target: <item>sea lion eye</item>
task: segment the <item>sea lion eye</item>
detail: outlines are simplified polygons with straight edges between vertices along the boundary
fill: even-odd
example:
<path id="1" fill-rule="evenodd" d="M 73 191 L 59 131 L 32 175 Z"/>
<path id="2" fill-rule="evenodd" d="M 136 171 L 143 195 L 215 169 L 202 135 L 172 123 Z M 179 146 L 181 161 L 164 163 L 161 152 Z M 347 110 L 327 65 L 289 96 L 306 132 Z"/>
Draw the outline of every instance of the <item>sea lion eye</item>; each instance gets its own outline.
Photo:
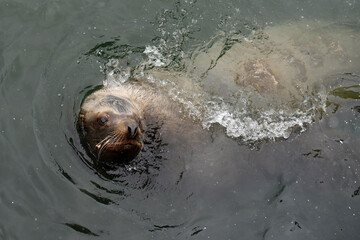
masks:
<path id="1" fill-rule="evenodd" d="M 100 116 L 102 117 L 98 118 L 98 123 L 102 126 L 106 125 L 105 124 L 108 120 L 108 118 L 104 116 Z"/>

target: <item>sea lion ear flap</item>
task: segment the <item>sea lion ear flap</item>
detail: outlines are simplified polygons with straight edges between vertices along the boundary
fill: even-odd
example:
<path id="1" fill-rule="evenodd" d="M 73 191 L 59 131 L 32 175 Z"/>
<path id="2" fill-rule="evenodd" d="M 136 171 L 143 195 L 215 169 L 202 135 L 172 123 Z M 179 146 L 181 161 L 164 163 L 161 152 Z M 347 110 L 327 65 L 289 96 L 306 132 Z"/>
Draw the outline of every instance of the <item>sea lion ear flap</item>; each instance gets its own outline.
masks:
<path id="1" fill-rule="evenodd" d="M 80 112 L 78 116 L 77 122 L 76 126 L 77 124 L 77 126 L 78 131 L 83 135 L 81 136 L 85 136 L 85 132 L 86 133 L 84 124 L 85 122 L 85 113 L 81 112 Z"/>

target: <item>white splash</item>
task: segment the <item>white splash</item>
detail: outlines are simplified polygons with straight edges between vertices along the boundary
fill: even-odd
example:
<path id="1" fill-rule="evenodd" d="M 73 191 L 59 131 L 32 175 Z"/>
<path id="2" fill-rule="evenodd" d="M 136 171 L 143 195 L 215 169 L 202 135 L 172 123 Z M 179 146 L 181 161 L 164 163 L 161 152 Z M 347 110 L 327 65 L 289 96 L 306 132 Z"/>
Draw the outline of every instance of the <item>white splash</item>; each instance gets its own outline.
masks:
<path id="1" fill-rule="evenodd" d="M 159 49 L 155 46 L 146 46 L 146 47 L 144 51 L 148 58 L 147 65 L 152 66 L 159 67 L 167 65 L 168 60 L 163 56 Z"/>
<path id="2" fill-rule="evenodd" d="M 204 114 L 202 118 L 202 126 L 206 129 L 210 128 L 215 123 L 219 124 L 225 128 L 228 136 L 241 139 L 246 142 L 252 142 L 267 139 L 274 140 L 278 138 L 282 138 L 286 139 L 290 137 L 293 127 L 298 127 L 301 132 L 305 131 L 308 125 L 312 124 L 317 109 L 325 108 L 325 98 L 323 95 L 319 94 L 317 103 L 308 104 L 309 99 L 305 99 L 302 106 L 310 106 L 306 109 L 296 109 L 292 110 L 286 109 L 280 109 L 276 110 L 269 107 L 269 109 L 254 109 L 250 104 L 240 109 L 236 109 L 230 104 L 223 101 L 209 101 L 204 108 Z"/>
<path id="3" fill-rule="evenodd" d="M 209 128 L 212 124 L 217 123 L 226 128 L 226 132 L 228 136 L 237 138 L 241 137 L 243 141 L 256 141 L 266 139 L 287 138 L 290 136 L 292 127 L 299 126 L 303 132 L 305 129 L 305 124 L 310 124 L 313 120 L 313 114 L 310 112 L 303 112 L 299 110 L 293 113 L 282 111 L 275 111 L 271 109 L 261 113 L 259 116 L 253 117 L 249 116 L 248 110 L 244 109 L 238 112 L 231 112 L 228 105 L 224 103 L 221 104 L 218 104 L 207 106 L 205 111 L 205 115 L 202 122 L 203 128 Z"/>
<path id="4" fill-rule="evenodd" d="M 103 81 L 103 85 L 106 87 L 116 87 L 120 86 L 128 80 L 131 74 L 130 73 L 130 68 L 125 68 L 120 65 L 119 60 L 115 59 L 110 59 L 106 65 L 106 77 Z"/>
<path id="5" fill-rule="evenodd" d="M 171 99 L 180 105 L 187 116 L 194 120 L 199 120 L 204 128 L 208 129 L 214 124 L 218 124 L 224 127 L 227 135 L 230 137 L 239 138 L 243 141 L 249 143 L 268 139 L 273 140 L 280 138 L 286 139 L 290 137 L 293 128 L 298 127 L 301 132 L 305 131 L 308 125 L 312 124 L 317 109 L 325 107 L 326 94 L 323 96 L 319 94 L 316 104 L 312 102 L 313 98 L 305 98 L 302 105 L 309 107 L 302 109 L 282 109 L 280 108 L 276 110 L 271 108 L 261 109 L 251 106 L 246 98 L 239 96 L 238 102 L 241 102 L 241 107 L 236 107 L 233 102 L 228 103 L 219 97 L 214 97 L 211 101 L 209 95 L 203 94 L 191 93 L 179 88 L 175 83 L 170 80 L 158 79 L 148 74 L 147 80 L 158 87 L 166 89 Z"/>

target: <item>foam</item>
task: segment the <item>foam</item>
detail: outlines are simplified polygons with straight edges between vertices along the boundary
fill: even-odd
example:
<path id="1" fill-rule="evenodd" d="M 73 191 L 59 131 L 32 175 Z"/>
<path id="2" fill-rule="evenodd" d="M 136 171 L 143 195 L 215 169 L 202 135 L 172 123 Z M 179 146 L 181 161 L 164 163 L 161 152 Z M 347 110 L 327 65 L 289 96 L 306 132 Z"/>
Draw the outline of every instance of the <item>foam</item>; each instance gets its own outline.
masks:
<path id="1" fill-rule="evenodd" d="M 166 65 L 169 61 L 169 60 L 165 58 L 158 47 L 154 46 L 146 46 L 146 47 L 143 53 L 147 55 L 148 60 L 145 64 L 150 67 L 152 66 L 157 67 L 162 67 Z"/>
<path id="2" fill-rule="evenodd" d="M 226 102 L 221 97 L 211 96 L 205 93 L 197 93 L 186 91 L 178 87 L 175 83 L 168 79 L 158 79 L 149 74 L 146 79 L 156 86 L 167 89 L 170 98 L 181 106 L 185 115 L 194 120 L 200 121 L 204 129 L 208 129 L 216 123 L 224 127 L 226 133 L 229 137 L 238 138 L 245 142 L 253 142 L 265 140 L 275 140 L 279 138 L 287 139 L 291 135 L 293 127 L 297 127 L 302 132 L 306 130 L 308 125 L 312 124 L 317 109 L 325 108 L 326 95 L 320 93 L 316 96 L 307 96 L 299 105 L 303 108 L 289 108 L 287 105 L 282 108 L 278 106 L 267 106 L 267 108 L 255 106 L 249 103 L 248 99 L 240 94 L 236 102 Z"/>

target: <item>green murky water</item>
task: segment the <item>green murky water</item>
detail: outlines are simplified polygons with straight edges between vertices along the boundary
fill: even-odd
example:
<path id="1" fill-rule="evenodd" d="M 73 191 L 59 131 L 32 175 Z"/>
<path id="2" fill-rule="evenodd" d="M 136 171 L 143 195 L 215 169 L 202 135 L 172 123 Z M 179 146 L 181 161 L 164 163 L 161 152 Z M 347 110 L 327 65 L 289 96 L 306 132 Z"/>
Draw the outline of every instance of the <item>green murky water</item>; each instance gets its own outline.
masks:
<path id="1" fill-rule="evenodd" d="M 151 1 L 0 1 L 0 210 L 0 239 L 354 239 L 358 239 L 360 215 L 360 156 L 360 83 L 357 45 L 346 44 L 360 31 L 360 3 L 356 1 Z M 155 87 L 164 88 L 172 99 L 183 107 L 188 123 L 202 132 L 196 136 L 184 132 L 184 139 L 163 135 L 155 130 L 149 133 L 151 141 L 137 159 L 126 167 L 107 171 L 92 165 L 82 148 L 75 127 L 76 117 L 82 100 L 89 90 L 104 82 L 123 81 L 140 74 L 143 80 Z M 262 30 L 300 21 L 316 21 L 350 29 L 351 34 L 341 33 L 335 45 L 327 45 L 338 54 L 334 58 L 343 61 L 338 67 L 324 68 L 330 74 L 320 73 L 321 79 L 313 78 L 300 86 L 311 90 L 298 95 L 311 100 L 302 105 L 299 97 L 291 109 L 298 108 L 304 110 L 298 115 L 286 111 L 284 102 L 270 102 L 251 89 L 240 94 L 228 80 L 217 76 L 228 65 L 227 58 L 218 58 L 216 44 L 231 54 L 236 44 L 252 44 L 250 36 Z M 311 61 L 317 64 L 325 53 L 323 49 L 308 48 L 309 56 L 316 56 Z M 299 38 L 300 45 L 314 40 L 306 34 Z M 210 56 L 203 61 L 195 57 L 205 52 Z M 306 61 L 297 54 L 282 54 Z M 340 33 L 330 27 L 326 31 L 332 34 Z M 301 64 L 294 67 L 301 73 Z M 216 64 L 211 63 L 212 58 L 218 60 Z M 190 71 L 194 65 L 198 71 Z M 248 105 L 249 100 L 257 105 Z"/>

